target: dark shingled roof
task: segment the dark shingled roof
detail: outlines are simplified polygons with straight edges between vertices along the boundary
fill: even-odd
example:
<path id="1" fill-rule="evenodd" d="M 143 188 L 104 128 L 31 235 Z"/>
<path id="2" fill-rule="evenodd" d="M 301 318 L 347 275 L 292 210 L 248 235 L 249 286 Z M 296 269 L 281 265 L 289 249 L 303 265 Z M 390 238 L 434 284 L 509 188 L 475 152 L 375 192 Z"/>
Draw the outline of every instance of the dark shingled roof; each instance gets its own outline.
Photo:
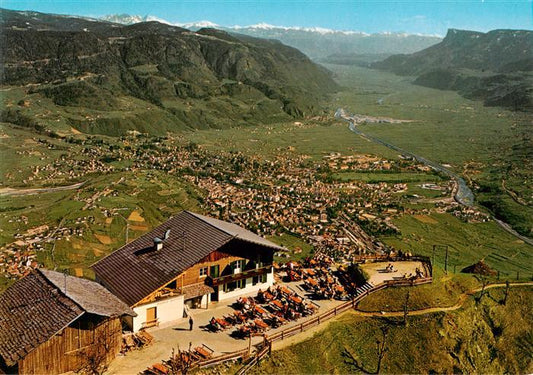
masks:
<path id="1" fill-rule="evenodd" d="M 87 312 L 103 316 L 116 316 L 134 313 L 130 308 L 100 285 L 94 282 L 77 278 L 52 271 L 36 270 L 17 282 L 0 295 L 0 355 L 8 366 L 13 366 L 35 348 L 48 340 L 58 332 Z M 67 294 L 63 293 L 66 279 Z"/>
<path id="2" fill-rule="evenodd" d="M 92 267 L 96 274 L 98 280 L 113 293 L 131 306 L 138 302 L 157 289 L 163 286 L 200 260 L 229 242 L 236 239 L 257 245 L 273 250 L 278 250 L 282 248 L 259 236 L 236 225 L 187 211 L 183 211 L 170 219 L 150 232 L 127 244 L 96 263 Z M 164 239 L 165 232 L 170 229 L 169 238 L 163 241 L 163 248 L 158 251 L 153 251 L 155 238 Z"/>
<path id="3" fill-rule="evenodd" d="M 95 282 L 89 280 L 71 276 L 65 278 L 64 274 L 57 272 L 41 269 L 41 273 L 64 294 L 83 308 L 85 312 L 97 315 L 111 317 L 126 315 L 136 316 L 136 313 L 132 310 L 125 303 L 115 296 L 101 285 Z"/>
<path id="4" fill-rule="evenodd" d="M 203 283 L 196 283 L 198 284 L 187 285 L 189 286 L 184 286 L 182 291 L 184 295 L 184 299 L 186 300 L 197 297 L 202 296 L 209 293 L 213 293 L 214 289 L 211 287 Z"/>

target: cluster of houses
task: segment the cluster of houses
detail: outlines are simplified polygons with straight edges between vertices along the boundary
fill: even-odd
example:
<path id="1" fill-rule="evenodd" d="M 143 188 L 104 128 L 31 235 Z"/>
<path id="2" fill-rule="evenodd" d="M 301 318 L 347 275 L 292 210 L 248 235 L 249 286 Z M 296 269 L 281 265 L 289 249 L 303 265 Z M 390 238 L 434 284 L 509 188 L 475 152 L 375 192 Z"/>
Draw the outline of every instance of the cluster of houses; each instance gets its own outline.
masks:
<path id="1" fill-rule="evenodd" d="M 122 329 L 135 331 L 154 326 L 163 326 L 184 318 L 188 309 L 209 308 L 211 303 L 266 289 L 274 283 L 273 256 L 288 251 L 260 236 L 293 233 L 315 246 L 317 252 L 341 260 L 370 251 L 377 253 L 384 252 L 384 246 L 357 223 L 372 223 L 377 230 L 394 230 L 391 219 L 401 214 L 399 194 L 407 189 L 405 184 L 346 182 L 325 179 L 322 172 L 360 170 L 412 170 L 421 166 L 405 161 L 394 162 L 363 155 L 342 156 L 337 154 L 328 155 L 318 164 L 303 156 L 281 154 L 270 161 L 236 152 L 213 153 L 191 145 L 157 142 L 130 137 L 123 140 L 125 147 L 89 147 L 94 140 L 88 140 L 83 152 L 91 156 L 89 161 L 78 160 L 67 153 L 51 164 L 40 167 L 32 177 L 36 179 L 81 177 L 88 173 L 106 173 L 116 169 L 102 160 L 104 156 L 114 161 L 130 160 L 123 168 L 132 171 L 156 169 L 179 175 L 206 192 L 204 207 L 210 216 L 185 211 L 100 260 L 92 266 L 97 281 L 90 281 L 36 268 L 35 252 L 44 240 L 81 234 L 77 230 L 63 226 L 21 236 L 15 240 L 24 242 L 4 249 L 0 255 L 0 270 L 18 276 L 26 275 L 0 295 L 0 369 L 10 372 L 52 373 L 78 370 L 99 363 L 106 364 L 118 353 Z M 116 194 L 111 186 L 86 198 L 84 209 L 97 208 L 100 197 Z M 88 216 L 73 223 L 78 227 L 89 225 L 92 217 Z"/>
<path id="2" fill-rule="evenodd" d="M 209 176 L 188 178 L 207 193 L 203 206 L 213 215 L 236 222 L 263 235 L 279 235 L 292 232 L 317 248 L 328 248 L 333 253 L 352 255 L 353 251 L 363 251 L 369 248 L 368 244 L 362 245 L 350 240 L 344 241 L 346 237 L 346 225 L 339 219 L 343 215 L 348 215 L 351 221 L 372 221 L 376 231 L 396 233 L 397 229 L 392 223 L 392 219 L 402 213 L 398 208 L 399 197 L 397 193 L 405 191 L 407 187 L 403 183 L 395 184 L 382 183 L 370 184 L 359 182 L 324 181 L 317 175 L 315 166 L 289 165 L 281 158 L 272 161 L 273 169 L 263 169 L 261 174 L 256 176 L 253 171 L 247 170 L 240 173 L 241 179 L 221 179 Z"/>
<path id="3" fill-rule="evenodd" d="M 227 300 L 243 294 L 253 293 L 273 285 L 273 253 L 283 249 L 263 238 L 234 224 L 187 211 L 183 211 L 149 232 L 98 261 L 92 267 L 96 276 L 96 282 L 42 269 L 34 270 L 7 289 L 0 297 L 0 370 L 9 373 L 60 373 L 83 370 L 90 372 L 97 366 L 108 364 L 120 350 L 123 329 L 136 331 L 149 327 L 167 325 L 185 318 L 188 309 L 209 308 L 211 302 Z"/>
<path id="4" fill-rule="evenodd" d="M 0 272 L 3 278 L 18 279 L 39 266 L 36 253 L 32 247 L 26 247 L 22 248 L 8 248 L 0 252 Z"/>
<path id="5" fill-rule="evenodd" d="M 490 215 L 486 213 L 481 211 L 474 207 L 466 207 L 456 202 L 453 202 L 444 206 L 440 206 L 444 212 L 447 212 L 465 222 L 472 223 L 479 223 L 491 221 Z"/>
<path id="6" fill-rule="evenodd" d="M 37 168 L 34 179 L 56 181 L 61 178 L 81 177 L 91 173 L 107 173 L 118 168 L 101 160 L 128 161 L 122 168 L 131 172 L 156 169 L 179 175 L 205 191 L 207 195 L 204 207 L 211 215 L 232 221 L 263 235 L 277 235 L 288 232 L 296 234 L 314 246 L 329 248 L 333 252 L 349 253 L 362 248 L 352 242 L 343 240 L 346 236 L 344 227 L 337 218 L 339 213 L 347 214 L 353 220 L 369 224 L 364 228 L 375 234 L 397 232 L 391 220 L 402 213 L 398 207 L 399 193 L 407 190 L 406 184 L 368 183 L 352 181 L 323 180 L 322 171 L 376 171 L 383 170 L 406 171 L 419 170 L 427 167 L 409 160 L 392 161 L 363 154 L 342 155 L 337 153 L 326 154 L 321 162 L 314 162 L 303 156 L 286 151 L 268 161 L 262 157 L 245 155 L 239 152 L 213 152 L 185 143 L 183 139 L 157 139 L 141 137 L 123 137 L 121 147 L 98 139 L 75 140 L 89 158 L 79 158 L 67 149 L 58 159 Z M 18 277 L 28 271 L 28 258 L 34 259 L 44 242 L 72 236 L 83 236 L 85 229 L 83 224 L 92 225 L 88 219 L 82 222 L 49 229 L 53 236 L 19 234 L 15 241 L 2 249 L 0 257 L 0 269 L 6 276 Z M 84 210 L 99 209 L 98 201 L 104 197 L 118 194 L 112 184 L 104 190 L 95 192 L 90 196 L 75 195 L 74 199 L 84 201 Z M 75 142 L 71 138 L 63 142 Z M 47 141 L 48 147 L 54 145 Z"/>
<path id="7" fill-rule="evenodd" d="M 396 160 L 390 160 L 382 158 L 378 156 L 365 154 L 356 154 L 344 155 L 338 152 L 334 152 L 323 156 L 323 159 L 331 170 L 338 171 L 363 171 L 367 172 L 372 171 L 416 171 L 427 172 L 431 171 L 431 168 L 425 165 L 411 162 L 403 158 Z"/>
<path id="8" fill-rule="evenodd" d="M 73 237 L 82 237 L 85 231 L 85 225 L 94 221 L 94 217 L 90 216 L 77 218 L 73 224 L 76 226 L 64 225 L 53 227 L 45 225 L 30 228 L 24 232 L 14 234 L 15 241 L 13 241 L 0 250 L 0 273 L 3 277 L 11 279 L 17 279 L 25 275 L 32 270 L 42 266 L 37 260 L 37 252 L 44 251 L 44 243 L 51 243 L 64 238 L 69 239 Z"/>

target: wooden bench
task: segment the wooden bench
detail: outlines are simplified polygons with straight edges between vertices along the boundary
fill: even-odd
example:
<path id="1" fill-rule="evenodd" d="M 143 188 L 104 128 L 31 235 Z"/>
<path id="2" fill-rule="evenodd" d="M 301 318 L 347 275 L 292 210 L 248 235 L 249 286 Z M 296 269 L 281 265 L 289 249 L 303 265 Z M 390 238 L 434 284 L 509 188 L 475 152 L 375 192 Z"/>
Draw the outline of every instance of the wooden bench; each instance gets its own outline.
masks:
<path id="1" fill-rule="evenodd" d="M 195 347 L 194 351 L 200 356 L 205 359 L 207 359 L 211 358 L 214 352 L 215 351 L 204 344 L 201 344 L 203 345 L 199 347 Z"/>
<path id="2" fill-rule="evenodd" d="M 169 368 L 164 365 L 160 363 L 155 363 L 144 371 L 144 374 L 157 375 L 165 375 L 169 374 Z"/>
<path id="3" fill-rule="evenodd" d="M 261 315 L 266 315 L 267 312 L 261 307 L 258 305 L 257 305 L 254 307 L 255 311 L 256 312 Z"/>
<path id="4" fill-rule="evenodd" d="M 157 326 L 159 325 L 159 321 L 158 319 L 154 319 L 154 320 L 147 321 L 142 323 L 141 328 L 141 329 L 148 328 L 152 327 Z"/>
<path id="5" fill-rule="evenodd" d="M 260 319 L 255 319 L 254 322 L 256 326 L 260 331 L 264 331 L 268 329 L 270 327 L 265 322 Z"/>
<path id="6" fill-rule="evenodd" d="M 290 299 L 291 300 L 295 303 L 297 304 L 301 304 L 303 302 L 302 298 L 295 296 L 291 296 Z"/>

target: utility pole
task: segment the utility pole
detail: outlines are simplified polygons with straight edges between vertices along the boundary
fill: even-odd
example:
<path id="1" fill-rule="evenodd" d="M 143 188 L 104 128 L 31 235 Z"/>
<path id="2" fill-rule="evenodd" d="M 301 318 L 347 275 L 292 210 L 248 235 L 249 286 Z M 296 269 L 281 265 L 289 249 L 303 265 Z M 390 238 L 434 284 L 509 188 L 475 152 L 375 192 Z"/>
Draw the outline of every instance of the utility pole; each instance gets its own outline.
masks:
<path id="1" fill-rule="evenodd" d="M 506 280 L 506 285 L 504 297 L 502 301 L 502 304 L 505 305 L 507 305 L 506 304 L 509 294 L 510 289 L 510 285 L 509 280 Z"/>
<path id="2" fill-rule="evenodd" d="M 129 240 L 129 221 L 123 216 L 118 212 L 115 212 L 114 215 L 116 215 L 123 219 L 124 220 L 126 224 L 125 239 L 125 244 L 127 244 Z M 123 210 L 127 210 L 130 208 L 119 208 L 115 211 Z"/>
<path id="3" fill-rule="evenodd" d="M 408 289 L 405 299 L 404 304 L 404 325 L 407 326 L 408 326 L 408 318 L 407 320 L 408 314 L 408 306 L 410 295 L 410 293 Z"/>
<path id="4" fill-rule="evenodd" d="M 445 271 L 447 275 L 448 272 L 448 247 L 446 244 L 445 253 Z"/>
<path id="5" fill-rule="evenodd" d="M 64 288 L 63 292 L 66 296 L 67 292 L 67 279 L 68 269 L 66 269 L 63 271 L 64 277 Z"/>

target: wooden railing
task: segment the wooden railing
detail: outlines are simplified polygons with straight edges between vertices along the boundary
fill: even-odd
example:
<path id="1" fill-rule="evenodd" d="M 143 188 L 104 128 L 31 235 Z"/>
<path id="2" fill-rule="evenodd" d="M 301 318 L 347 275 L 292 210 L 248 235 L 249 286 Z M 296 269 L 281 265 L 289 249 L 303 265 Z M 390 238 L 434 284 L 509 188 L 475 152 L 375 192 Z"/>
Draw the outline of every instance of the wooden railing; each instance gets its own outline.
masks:
<path id="1" fill-rule="evenodd" d="M 268 265 L 260 268 L 252 269 L 248 270 L 235 274 L 226 275 L 214 278 L 208 277 L 206 281 L 209 285 L 215 286 L 243 279 L 266 274 L 271 272 L 272 268 L 272 265 Z"/>
<path id="2" fill-rule="evenodd" d="M 432 277 L 428 277 L 414 280 L 389 280 L 372 287 L 372 288 L 350 300 L 336 307 L 314 317 L 300 324 L 275 333 L 269 336 L 264 335 L 265 340 L 262 348 L 255 353 L 254 356 L 235 374 L 243 375 L 261 359 L 271 352 L 272 343 L 293 336 L 310 328 L 318 325 L 334 317 L 343 312 L 356 307 L 358 303 L 369 295 L 380 290 L 390 287 L 412 286 L 426 284 L 432 282 Z"/>
<path id="3" fill-rule="evenodd" d="M 245 360 L 249 358 L 250 354 L 249 349 L 244 349 L 237 351 L 206 359 L 198 362 L 198 367 L 204 367 L 216 365 L 227 361 L 241 359 L 241 358 Z"/>
<path id="4" fill-rule="evenodd" d="M 254 366 L 258 363 L 259 360 L 266 356 L 266 355 L 271 353 L 272 343 L 271 341 L 267 341 L 263 347 L 257 351 L 253 357 L 243 366 L 236 372 L 236 375 L 242 375 L 244 374 Z"/>

